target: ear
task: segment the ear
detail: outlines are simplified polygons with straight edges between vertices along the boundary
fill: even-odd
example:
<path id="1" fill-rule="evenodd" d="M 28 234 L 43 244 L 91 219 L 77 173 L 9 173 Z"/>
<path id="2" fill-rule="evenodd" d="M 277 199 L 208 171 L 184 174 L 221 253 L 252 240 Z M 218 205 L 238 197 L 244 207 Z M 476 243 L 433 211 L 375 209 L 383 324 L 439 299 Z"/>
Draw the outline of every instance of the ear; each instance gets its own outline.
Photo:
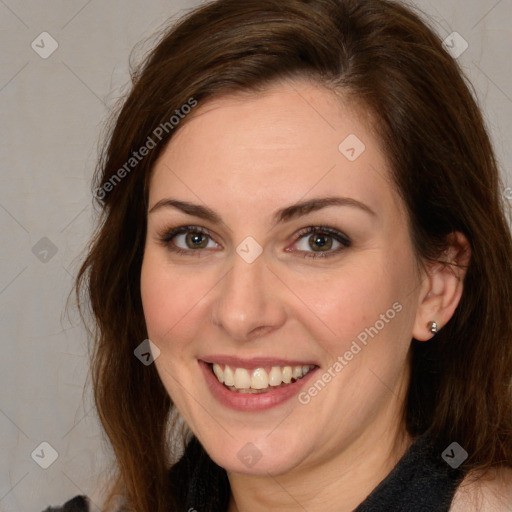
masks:
<path id="1" fill-rule="evenodd" d="M 463 283 L 471 255 L 471 247 L 465 236 L 460 232 L 454 232 L 447 236 L 448 246 L 439 261 L 429 264 L 424 274 L 419 297 L 419 302 L 413 330 L 413 337 L 419 341 L 427 341 L 434 336 L 429 326 L 430 322 L 436 322 L 438 331 L 450 320 L 460 301 L 463 290 Z"/>

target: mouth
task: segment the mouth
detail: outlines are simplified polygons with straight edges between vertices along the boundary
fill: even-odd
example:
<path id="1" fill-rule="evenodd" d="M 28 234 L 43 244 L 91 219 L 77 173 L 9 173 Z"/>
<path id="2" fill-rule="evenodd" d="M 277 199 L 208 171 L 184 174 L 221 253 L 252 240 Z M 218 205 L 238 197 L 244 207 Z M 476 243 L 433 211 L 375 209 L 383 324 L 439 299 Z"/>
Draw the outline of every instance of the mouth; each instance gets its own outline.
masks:
<path id="1" fill-rule="evenodd" d="M 213 355 L 198 359 L 199 367 L 204 376 L 205 382 L 211 394 L 218 403 L 230 409 L 245 412 L 259 412 L 273 408 L 291 400 L 298 395 L 301 389 L 314 379 L 320 367 L 312 361 L 306 361 L 261 357 L 247 359 L 225 355 Z"/>
<path id="2" fill-rule="evenodd" d="M 212 363 L 208 363 L 210 370 L 219 382 L 232 392 L 243 394 L 261 394 L 270 392 L 279 388 L 288 387 L 303 378 L 317 366 L 313 365 L 275 366 L 260 367 L 252 369 L 231 366 L 226 364 Z"/>

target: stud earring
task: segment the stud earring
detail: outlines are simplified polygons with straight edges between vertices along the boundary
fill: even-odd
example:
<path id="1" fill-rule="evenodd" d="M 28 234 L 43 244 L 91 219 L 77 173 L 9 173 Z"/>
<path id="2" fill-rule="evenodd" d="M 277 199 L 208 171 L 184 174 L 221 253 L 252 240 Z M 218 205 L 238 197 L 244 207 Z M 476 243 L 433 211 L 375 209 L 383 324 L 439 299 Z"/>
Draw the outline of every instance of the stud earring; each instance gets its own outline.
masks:
<path id="1" fill-rule="evenodd" d="M 431 332 L 431 333 L 436 334 L 438 331 L 438 326 L 436 322 L 434 321 L 432 321 L 428 323 L 428 327 Z"/>

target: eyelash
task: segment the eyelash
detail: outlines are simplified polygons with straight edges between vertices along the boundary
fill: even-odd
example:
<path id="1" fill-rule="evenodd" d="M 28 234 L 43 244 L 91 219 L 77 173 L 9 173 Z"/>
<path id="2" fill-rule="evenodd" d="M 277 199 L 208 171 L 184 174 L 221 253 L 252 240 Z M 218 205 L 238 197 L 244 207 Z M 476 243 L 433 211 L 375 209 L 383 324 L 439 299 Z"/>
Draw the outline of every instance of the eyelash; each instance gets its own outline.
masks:
<path id="1" fill-rule="evenodd" d="M 310 226 L 299 231 L 296 236 L 295 244 L 302 238 L 308 235 L 320 234 L 327 235 L 341 244 L 341 247 L 334 250 L 314 252 L 301 251 L 303 258 L 327 258 L 338 254 L 345 249 L 351 246 L 351 242 L 349 238 L 338 230 L 324 226 Z M 202 234 L 213 240 L 207 230 L 198 226 L 181 226 L 176 228 L 172 228 L 164 231 L 159 237 L 160 242 L 169 250 L 179 255 L 194 256 L 199 257 L 201 250 L 189 249 L 185 250 L 171 244 L 172 239 L 178 235 L 187 233 Z"/>

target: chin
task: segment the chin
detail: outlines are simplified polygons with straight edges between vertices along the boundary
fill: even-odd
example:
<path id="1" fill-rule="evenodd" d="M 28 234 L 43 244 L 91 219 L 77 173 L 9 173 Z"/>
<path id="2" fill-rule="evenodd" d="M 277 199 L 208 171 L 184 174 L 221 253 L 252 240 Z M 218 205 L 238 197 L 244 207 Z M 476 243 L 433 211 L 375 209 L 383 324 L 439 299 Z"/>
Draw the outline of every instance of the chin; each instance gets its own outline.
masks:
<path id="1" fill-rule="evenodd" d="M 235 440 L 230 438 L 223 446 L 213 440 L 200 441 L 209 455 L 215 463 L 223 468 L 229 473 L 234 473 L 257 476 L 266 476 L 271 475 L 276 476 L 290 472 L 302 463 L 306 456 L 300 457 L 301 451 L 306 449 L 302 443 L 290 442 L 290 439 L 276 439 L 272 441 L 263 437 L 259 440 L 254 436 L 247 435 L 244 439 L 240 436 Z"/>

